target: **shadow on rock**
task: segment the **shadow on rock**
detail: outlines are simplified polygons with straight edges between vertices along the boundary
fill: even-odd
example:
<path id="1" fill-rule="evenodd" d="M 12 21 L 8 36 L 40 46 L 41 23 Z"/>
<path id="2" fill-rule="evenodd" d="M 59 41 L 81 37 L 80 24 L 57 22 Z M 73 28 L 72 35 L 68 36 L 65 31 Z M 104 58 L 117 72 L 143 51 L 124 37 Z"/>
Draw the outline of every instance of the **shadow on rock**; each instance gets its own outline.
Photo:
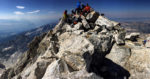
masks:
<path id="1" fill-rule="evenodd" d="M 105 57 L 98 54 L 98 53 L 94 55 L 98 55 L 93 57 L 95 58 L 88 58 L 90 57 L 88 53 L 87 52 L 84 56 L 86 63 L 86 67 L 88 72 L 92 72 L 98 75 L 99 76 L 104 78 L 105 79 L 128 79 L 130 77 L 130 73 L 125 69 L 119 65 L 115 63 L 109 59 L 105 58 Z"/>

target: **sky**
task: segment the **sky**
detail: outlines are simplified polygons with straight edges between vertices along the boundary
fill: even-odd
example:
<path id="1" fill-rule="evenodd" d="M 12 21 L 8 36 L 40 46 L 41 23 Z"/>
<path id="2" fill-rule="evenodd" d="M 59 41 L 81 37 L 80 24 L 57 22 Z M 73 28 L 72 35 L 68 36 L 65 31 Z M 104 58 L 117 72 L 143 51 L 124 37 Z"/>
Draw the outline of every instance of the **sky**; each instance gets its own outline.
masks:
<path id="1" fill-rule="evenodd" d="M 70 11 L 75 8 L 76 8 L 76 3 L 78 0 L 0 0 L 0 31 L 12 30 L 16 31 L 17 28 L 19 28 L 23 30 L 26 29 L 26 30 L 29 29 L 37 27 L 41 25 L 55 21 L 59 21 L 58 20 L 62 15 L 63 12 L 66 8 L 69 12 Z M 97 11 L 101 13 L 104 13 L 106 16 L 114 18 L 137 18 L 146 17 L 150 17 L 150 0 L 80 0 L 83 4 L 85 4 L 87 3 L 93 8 Z"/>

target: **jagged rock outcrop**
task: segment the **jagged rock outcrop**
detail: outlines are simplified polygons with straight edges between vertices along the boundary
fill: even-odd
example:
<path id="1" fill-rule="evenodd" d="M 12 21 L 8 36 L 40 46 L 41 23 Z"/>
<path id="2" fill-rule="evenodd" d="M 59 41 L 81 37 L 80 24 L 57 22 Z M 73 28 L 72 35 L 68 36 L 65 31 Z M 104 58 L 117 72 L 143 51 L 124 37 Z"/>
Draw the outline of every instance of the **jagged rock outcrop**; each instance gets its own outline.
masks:
<path id="1" fill-rule="evenodd" d="M 148 59 L 144 59 L 146 60 L 146 63 L 143 59 L 141 63 L 146 65 L 140 65 L 139 67 L 135 67 L 142 58 L 142 56 L 148 56 L 150 55 L 146 55 L 146 52 L 142 54 L 140 59 L 135 55 L 139 55 L 140 50 L 137 53 L 134 47 L 136 46 L 131 42 L 127 42 L 125 46 L 125 34 L 126 34 L 125 30 L 121 27 L 119 23 L 110 20 L 103 16 L 100 16 L 98 12 L 93 11 L 87 15 L 87 17 L 81 16 L 81 21 L 76 24 L 70 24 L 66 22 L 61 19 L 54 29 L 49 31 L 48 33 L 41 36 L 35 38 L 29 45 L 29 50 L 25 53 L 14 67 L 8 69 L 2 74 L 1 79 L 126 79 L 130 78 L 133 79 L 144 78 L 144 74 L 148 75 L 149 73 L 149 67 L 148 63 L 149 63 Z M 140 70 L 142 73 L 142 68 L 144 69 L 142 74 L 140 74 Z M 138 76 L 138 75 L 142 75 L 143 76 Z M 149 78 L 148 76 L 145 78 Z M 137 61 L 132 61 L 135 60 Z"/>
<path id="2" fill-rule="evenodd" d="M 119 65 L 130 72 L 130 75 L 129 79 L 140 79 L 145 78 L 143 79 L 148 79 L 150 78 L 149 73 L 150 75 L 150 71 L 149 62 L 150 64 L 149 55 L 150 57 L 149 51 L 150 49 L 149 49 L 145 47 L 140 46 L 136 46 L 134 42 L 127 41 L 125 46 L 120 46 L 114 45 L 111 52 L 105 57 L 111 60 Z"/>
<path id="3" fill-rule="evenodd" d="M 126 35 L 125 39 L 128 40 L 130 40 L 134 42 L 135 40 L 136 42 L 138 37 L 139 39 L 140 33 L 132 33 L 128 35 Z"/>
<path id="4" fill-rule="evenodd" d="M 1 75 L 5 69 L 5 65 L 4 65 L 0 63 L 0 77 Z"/>
<path id="5" fill-rule="evenodd" d="M 44 25 L 40 27 L 30 30 L 23 32 L 18 34 L 12 35 L 4 39 L 2 40 L 4 41 L 0 41 L 0 63 L 4 65 L 5 65 L 6 69 L 10 67 L 14 67 L 12 66 L 15 65 L 15 64 L 23 53 L 28 50 L 28 46 L 27 48 L 29 42 L 31 42 L 35 36 L 38 36 L 49 31 L 51 29 L 56 25 L 56 23 L 52 23 L 50 24 Z M 1 69 L 0 72 L 1 75 L 3 70 L 3 69 Z"/>

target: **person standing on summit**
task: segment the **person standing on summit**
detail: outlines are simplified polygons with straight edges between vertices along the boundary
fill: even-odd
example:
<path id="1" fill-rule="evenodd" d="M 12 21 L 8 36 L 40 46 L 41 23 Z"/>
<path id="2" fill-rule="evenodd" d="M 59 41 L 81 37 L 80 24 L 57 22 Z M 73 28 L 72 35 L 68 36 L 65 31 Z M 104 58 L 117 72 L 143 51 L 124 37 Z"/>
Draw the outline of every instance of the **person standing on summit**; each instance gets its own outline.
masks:
<path id="1" fill-rule="evenodd" d="M 65 10 L 63 16 L 63 20 L 66 22 L 68 22 L 68 17 L 67 10 Z"/>
<path id="2" fill-rule="evenodd" d="M 81 2 L 79 0 L 77 3 L 77 7 L 75 11 L 77 13 L 75 14 L 80 14 L 81 12 Z"/>
<path id="3" fill-rule="evenodd" d="M 77 8 L 81 8 L 81 2 L 79 0 L 77 3 Z"/>

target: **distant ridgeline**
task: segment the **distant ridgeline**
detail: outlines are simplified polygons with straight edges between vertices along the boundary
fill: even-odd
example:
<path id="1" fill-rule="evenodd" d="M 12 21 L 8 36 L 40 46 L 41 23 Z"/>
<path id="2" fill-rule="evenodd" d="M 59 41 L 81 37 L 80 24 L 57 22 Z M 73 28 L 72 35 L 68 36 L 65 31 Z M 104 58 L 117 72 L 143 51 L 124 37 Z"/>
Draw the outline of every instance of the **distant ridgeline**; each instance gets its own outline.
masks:
<path id="1" fill-rule="evenodd" d="M 33 39 L 35 37 L 47 32 L 52 29 L 53 29 L 56 24 L 57 23 L 53 23 L 45 25 L 44 25 L 40 27 L 29 31 L 23 32 L 19 34 L 13 35 L 3 39 L 0 41 L 0 61 L 1 63 L 6 62 L 5 64 L 5 65 L 10 64 L 10 65 L 14 63 L 16 63 L 17 58 L 28 49 L 27 47 L 28 43 L 30 43 Z M 16 57 L 15 56 L 13 60 L 11 57 L 12 56 L 15 55 Z M 7 64 L 7 61 L 10 61 L 9 60 L 13 62 L 9 62 Z"/>

